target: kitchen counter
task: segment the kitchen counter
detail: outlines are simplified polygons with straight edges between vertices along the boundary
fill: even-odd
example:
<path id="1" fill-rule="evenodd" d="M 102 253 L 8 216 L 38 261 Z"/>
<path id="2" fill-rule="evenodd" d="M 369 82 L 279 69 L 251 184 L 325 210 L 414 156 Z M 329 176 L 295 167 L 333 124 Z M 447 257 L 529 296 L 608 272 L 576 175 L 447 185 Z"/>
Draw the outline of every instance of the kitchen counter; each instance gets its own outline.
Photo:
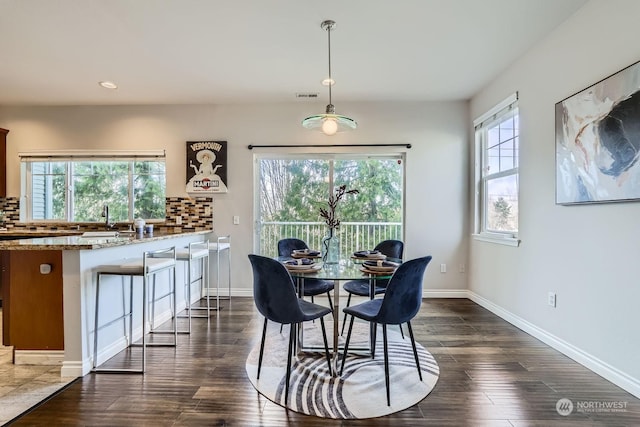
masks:
<path id="1" fill-rule="evenodd" d="M 117 237 L 82 237 L 82 235 L 73 235 L 51 236 L 51 233 L 46 233 L 47 237 L 37 237 L 21 239 L 0 241 L 0 250 L 89 250 L 121 246 L 129 244 L 158 241 L 170 239 L 180 236 L 200 235 L 212 232 L 210 230 L 175 233 L 156 232 L 151 235 L 140 235 L 132 233 L 125 233 L 121 232 Z M 19 233 L 18 236 L 26 235 L 23 233 Z"/>
<path id="2" fill-rule="evenodd" d="M 83 231 L 75 230 L 37 230 L 19 229 L 12 228 L 8 229 L 0 229 L 0 242 L 2 241 L 18 239 L 22 238 L 45 237 L 63 236 L 76 235 L 81 235 Z"/>
<path id="3" fill-rule="evenodd" d="M 0 237 L 5 236 L 11 237 L 16 236 L 42 237 L 49 236 L 75 235 L 79 235 L 84 232 L 80 230 L 66 230 L 61 229 L 53 230 L 35 230 L 20 228 L 5 228 L 0 230 Z"/>
<path id="4" fill-rule="evenodd" d="M 0 256 L 3 260 L 3 292 L 6 297 L 7 307 L 3 309 L 3 319 L 10 315 L 14 322 L 2 325 L 11 327 L 9 339 L 17 344 L 14 348 L 15 363 L 40 363 L 61 364 L 61 377 L 76 377 L 86 375 L 92 368 L 94 307 L 96 298 L 96 270 L 101 264 L 142 257 L 144 252 L 165 249 L 169 247 L 183 248 L 194 242 L 204 240 L 212 230 L 173 233 L 156 230 L 152 235 L 121 234 L 116 237 L 83 237 L 79 235 L 63 235 L 69 231 L 59 231 L 60 235 L 46 231 L 38 237 L 0 241 Z M 101 299 L 105 301 L 101 314 L 107 319 L 116 318 L 120 313 L 126 288 L 120 276 L 105 276 L 101 282 Z M 98 350 L 98 360 L 105 360 L 127 347 L 128 343 L 122 336 L 122 323 L 116 322 L 102 330 Z M 182 282 L 186 272 L 186 263 L 178 262 L 176 271 L 178 296 L 176 301 L 178 312 L 186 307 L 186 292 Z M 154 323 L 159 324 L 171 319 L 171 306 L 168 301 L 159 301 L 156 308 Z M 162 274 L 154 281 L 160 292 L 167 292 L 172 286 L 172 274 Z M 133 315 L 133 339 L 138 339 L 144 332 L 146 325 L 142 325 L 140 313 Z M 142 301 L 142 282 L 139 278 L 134 281 L 134 301 Z M 23 231 L 16 236 L 25 236 Z"/>

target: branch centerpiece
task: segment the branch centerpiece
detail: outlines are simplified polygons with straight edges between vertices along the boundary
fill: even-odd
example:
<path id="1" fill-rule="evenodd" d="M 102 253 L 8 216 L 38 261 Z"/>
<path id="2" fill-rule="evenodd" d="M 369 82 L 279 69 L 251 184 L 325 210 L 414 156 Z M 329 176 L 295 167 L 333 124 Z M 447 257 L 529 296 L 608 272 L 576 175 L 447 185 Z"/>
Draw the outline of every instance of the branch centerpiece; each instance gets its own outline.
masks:
<path id="1" fill-rule="evenodd" d="M 358 194 L 359 190 L 355 189 L 347 190 L 345 185 L 341 185 L 335 189 L 335 194 L 330 195 L 327 203 L 328 208 L 320 207 L 320 215 L 329 229 L 329 234 L 322 240 L 322 258 L 324 262 L 330 264 L 339 262 L 340 255 L 339 242 L 336 230 L 340 225 L 340 221 L 336 215 L 336 209 L 340 201 L 348 194 Z"/>

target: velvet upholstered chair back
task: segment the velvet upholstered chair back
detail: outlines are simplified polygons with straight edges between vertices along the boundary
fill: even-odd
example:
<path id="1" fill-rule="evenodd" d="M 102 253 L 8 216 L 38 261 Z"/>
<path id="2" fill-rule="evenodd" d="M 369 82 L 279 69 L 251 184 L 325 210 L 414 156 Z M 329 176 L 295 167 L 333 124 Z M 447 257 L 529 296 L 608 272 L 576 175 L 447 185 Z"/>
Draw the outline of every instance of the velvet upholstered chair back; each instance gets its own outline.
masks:
<path id="1" fill-rule="evenodd" d="M 385 240 L 378 243 L 374 249 L 379 251 L 386 256 L 391 258 L 402 259 L 403 255 L 403 251 L 404 245 L 402 241 L 398 240 Z"/>
<path id="2" fill-rule="evenodd" d="M 407 261 L 399 266 L 391 278 L 387 287 L 380 309 L 376 318 L 376 322 L 387 324 L 401 324 L 409 321 L 416 315 L 420 308 L 422 300 L 422 285 L 424 273 L 432 257 L 428 256 Z"/>
<path id="3" fill-rule="evenodd" d="M 292 250 L 297 250 L 308 249 L 308 245 L 302 240 L 295 238 L 286 238 L 278 241 L 278 256 L 285 257 L 291 256 Z"/>
<path id="4" fill-rule="evenodd" d="M 283 265 L 279 262 L 270 258 L 252 254 L 248 256 L 252 266 L 253 272 L 253 285 L 254 301 L 259 312 L 267 319 L 278 323 L 285 324 L 298 323 L 304 321 L 304 316 L 300 307 L 291 276 Z"/>

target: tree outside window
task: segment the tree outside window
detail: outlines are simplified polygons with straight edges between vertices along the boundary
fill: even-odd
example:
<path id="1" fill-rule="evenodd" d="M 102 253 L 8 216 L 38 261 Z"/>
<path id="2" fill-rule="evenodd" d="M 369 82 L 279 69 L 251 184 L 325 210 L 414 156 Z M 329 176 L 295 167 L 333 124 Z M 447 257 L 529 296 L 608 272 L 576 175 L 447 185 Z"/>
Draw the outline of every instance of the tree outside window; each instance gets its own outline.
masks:
<path id="1" fill-rule="evenodd" d="M 104 220 L 101 216 L 103 205 L 109 205 L 110 221 L 117 222 L 131 221 L 135 218 L 154 219 L 164 219 L 166 199 L 166 176 L 164 159 L 140 159 L 128 160 L 106 159 L 104 160 L 75 160 L 44 162 L 40 161 L 27 161 L 25 169 L 28 183 L 26 198 L 29 202 L 27 219 L 35 221 L 50 220 L 77 222 L 100 222 Z"/>
<path id="2" fill-rule="evenodd" d="M 514 237 L 518 234 L 519 194 L 519 174 L 518 170 L 519 152 L 519 121 L 518 108 L 514 102 L 493 115 L 476 127 L 476 137 L 481 154 L 480 196 L 478 201 L 480 210 L 480 233 L 491 233 Z"/>
<path id="3" fill-rule="evenodd" d="M 326 207 L 327 199 L 337 187 L 344 185 L 349 189 L 358 189 L 358 194 L 349 197 L 347 202 L 338 204 L 336 215 L 341 221 L 339 232 L 343 250 L 361 249 L 365 247 L 373 247 L 381 240 L 388 238 L 402 239 L 403 201 L 403 159 L 399 156 L 363 156 L 348 158 L 265 158 L 259 159 L 259 182 L 256 195 L 258 207 L 257 238 L 260 243 L 260 253 L 274 256 L 277 240 L 287 237 L 296 237 L 306 241 L 311 246 L 319 247 L 319 242 L 326 233 L 326 228 L 320 216 L 320 207 Z"/>

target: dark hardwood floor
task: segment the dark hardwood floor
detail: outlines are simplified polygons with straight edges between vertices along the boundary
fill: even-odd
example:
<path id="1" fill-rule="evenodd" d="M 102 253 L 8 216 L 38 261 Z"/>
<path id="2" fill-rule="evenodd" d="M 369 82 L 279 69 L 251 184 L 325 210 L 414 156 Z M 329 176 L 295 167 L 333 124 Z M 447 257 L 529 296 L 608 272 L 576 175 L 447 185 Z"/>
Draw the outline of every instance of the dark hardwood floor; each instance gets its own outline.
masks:
<path id="1" fill-rule="evenodd" d="M 52 425 L 57 426 L 177 426 L 181 425 L 234 426 L 497 426 L 640 426 L 640 400 L 472 302 L 465 299 L 425 299 L 421 311 L 412 323 L 417 340 L 435 356 L 440 366 L 440 378 L 431 394 L 416 406 L 383 418 L 345 421 L 315 418 L 288 411 L 259 395 L 245 375 L 245 360 L 251 348 L 259 342 L 262 322 L 250 298 L 234 298 L 231 303 L 225 300 L 223 309 L 207 323 L 206 319 L 194 319 L 193 334 L 179 336 L 178 348 L 152 348 L 148 353 L 148 372 L 144 375 L 88 374 L 14 422 L 16 426 Z M 556 410 L 556 402 L 562 398 L 571 399 L 575 407 L 580 401 L 595 407 L 589 412 L 575 412 L 563 417 Z M 595 405 L 617 402 L 626 407 L 620 412 L 596 412 Z M 114 364 L 129 358 L 129 351 L 125 351 L 109 362 Z"/>

